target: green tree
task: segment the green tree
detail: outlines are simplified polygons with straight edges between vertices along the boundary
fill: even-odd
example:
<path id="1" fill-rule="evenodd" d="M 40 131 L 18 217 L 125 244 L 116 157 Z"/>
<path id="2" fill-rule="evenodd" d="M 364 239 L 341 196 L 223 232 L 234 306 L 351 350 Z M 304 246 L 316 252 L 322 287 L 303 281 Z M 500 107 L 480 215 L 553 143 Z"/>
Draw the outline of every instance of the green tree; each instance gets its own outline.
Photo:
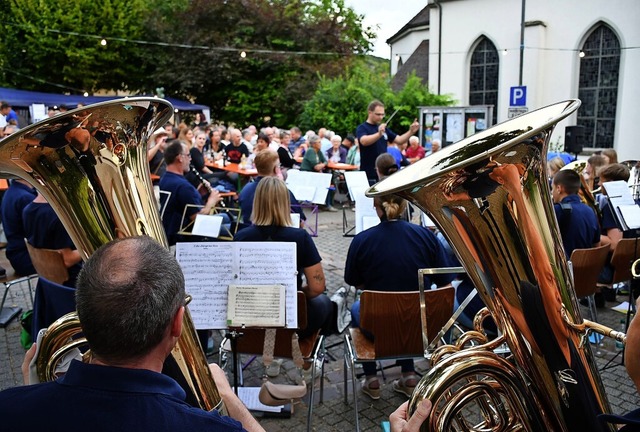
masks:
<path id="1" fill-rule="evenodd" d="M 341 134 L 353 133 L 355 129 L 366 117 L 366 108 L 370 101 L 374 99 L 385 101 L 392 99 L 393 95 L 389 82 L 386 64 L 368 65 L 361 61 L 349 68 L 340 76 L 333 78 L 322 76 L 313 96 L 306 104 L 300 118 L 300 126 L 304 129 L 311 129 L 316 130 L 320 127 L 325 127 Z"/>
<path id="2" fill-rule="evenodd" d="M 389 78 L 386 72 L 387 63 L 367 64 L 361 61 L 336 78 L 321 77 L 319 84 L 313 96 L 306 104 L 303 112 L 299 118 L 302 129 L 317 129 L 322 126 L 341 134 L 353 133 L 358 125 L 366 119 L 366 108 L 372 100 L 377 99 L 385 104 L 387 117 L 398 109 L 398 113 L 393 117 L 390 127 L 394 130 L 404 132 L 418 115 L 417 110 L 419 106 L 453 105 L 454 101 L 451 97 L 432 94 L 415 73 L 410 76 L 402 90 L 394 94 L 391 88 Z"/>
<path id="3" fill-rule="evenodd" d="M 149 2 L 142 0 L 108 0 L 97 2 L 90 0 L 6 0 L 1 28 L 4 43 L 0 44 L 0 83 L 5 86 L 52 91 L 61 91 L 45 83 L 54 83 L 70 88 L 92 92 L 101 89 L 117 90 L 136 89 L 142 87 L 148 73 L 139 61 L 140 53 L 144 48 L 136 44 L 119 41 L 113 38 L 144 39 L 145 30 L 141 24 L 148 11 Z M 101 44 L 101 35 L 108 39 L 106 46 Z"/>
<path id="4" fill-rule="evenodd" d="M 184 10 L 172 12 L 172 21 L 160 16 L 149 20 L 149 34 L 160 40 L 191 47 L 199 45 L 202 49 L 173 47 L 165 48 L 155 56 L 157 67 L 150 77 L 170 95 L 188 98 L 210 106 L 213 117 L 227 122 L 288 125 L 293 124 L 302 110 L 304 102 L 312 95 L 319 79 L 318 71 L 327 76 L 336 76 L 351 63 L 356 54 L 370 51 L 372 32 L 362 29 L 362 17 L 344 5 L 344 0 L 272 0 L 268 1 L 248 0 L 192 0 Z"/>

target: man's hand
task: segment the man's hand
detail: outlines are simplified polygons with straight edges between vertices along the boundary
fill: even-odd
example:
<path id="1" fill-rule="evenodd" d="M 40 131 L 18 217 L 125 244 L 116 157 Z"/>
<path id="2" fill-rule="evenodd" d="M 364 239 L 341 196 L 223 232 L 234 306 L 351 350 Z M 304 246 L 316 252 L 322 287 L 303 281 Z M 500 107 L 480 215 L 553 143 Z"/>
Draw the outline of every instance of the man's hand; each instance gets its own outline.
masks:
<path id="1" fill-rule="evenodd" d="M 22 373 L 23 377 L 23 381 L 26 386 L 30 384 L 29 374 L 30 376 L 30 364 L 35 355 L 36 351 L 36 345 L 37 344 L 33 343 L 29 350 L 25 354 L 25 356 L 21 368 Z"/>
<path id="2" fill-rule="evenodd" d="M 386 131 L 386 123 L 381 123 L 379 126 L 378 131 L 380 135 L 384 135 Z"/>
<path id="3" fill-rule="evenodd" d="M 418 404 L 415 412 L 411 418 L 407 420 L 408 401 L 404 403 L 395 411 L 389 416 L 390 426 L 392 432 L 418 432 L 422 424 L 432 410 L 432 403 L 428 400 L 424 400 Z"/>
<path id="4" fill-rule="evenodd" d="M 413 134 L 414 134 L 419 130 L 420 126 L 418 121 L 417 118 L 415 118 L 413 123 L 411 124 L 410 129 L 412 133 Z"/>

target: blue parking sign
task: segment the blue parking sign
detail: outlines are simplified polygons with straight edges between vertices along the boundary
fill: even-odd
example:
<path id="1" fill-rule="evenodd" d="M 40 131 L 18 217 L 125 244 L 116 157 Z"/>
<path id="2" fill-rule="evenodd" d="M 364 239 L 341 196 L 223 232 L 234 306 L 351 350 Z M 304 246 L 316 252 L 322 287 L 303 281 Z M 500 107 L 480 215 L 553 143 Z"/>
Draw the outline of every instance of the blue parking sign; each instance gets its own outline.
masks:
<path id="1" fill-rule="evenodd" d="M 515 86 L 510 88 L 510 101 L 509 106 L 526 106 L 526 86 Z"/>

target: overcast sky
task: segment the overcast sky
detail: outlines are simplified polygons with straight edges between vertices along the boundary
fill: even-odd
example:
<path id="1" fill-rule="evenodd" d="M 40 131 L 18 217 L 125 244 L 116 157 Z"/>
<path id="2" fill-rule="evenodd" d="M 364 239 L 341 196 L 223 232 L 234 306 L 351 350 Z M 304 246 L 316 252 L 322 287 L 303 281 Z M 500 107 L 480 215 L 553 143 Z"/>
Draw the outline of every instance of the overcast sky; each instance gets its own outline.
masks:
<path id="1" fill-rule="evenodd" d="M 390 49 L 386 42 L 387 39 L 392 36 L 398 31 L 421 10 L 427 5 L 427 0 L 345 0 L 345 4 L 351 7 L 359 14 L 364 15 L 364 24 L 374 27 L 379 26 L 376 32 L 378 36 L 374 44 L 374 48 L 372 54 L 384 58 L 389 58 Z"/>

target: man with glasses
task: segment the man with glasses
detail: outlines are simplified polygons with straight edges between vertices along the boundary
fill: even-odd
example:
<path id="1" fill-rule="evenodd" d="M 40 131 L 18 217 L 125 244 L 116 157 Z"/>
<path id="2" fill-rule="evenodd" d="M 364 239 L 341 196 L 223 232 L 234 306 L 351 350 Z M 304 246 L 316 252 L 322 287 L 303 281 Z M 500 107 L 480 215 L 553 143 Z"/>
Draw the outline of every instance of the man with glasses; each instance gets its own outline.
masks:
<path id="1" fill-rule="evenodd" d="M 159 184 L 161 191 L 170 193 L 165 206 L 162 221 L 170 245 L 174 245 L 179 239 L 179 232 L 182 225 L 183 215 L 190 220 L 194 220 L 197 214 L 209 214 L 211 210 L 222 198 L 217 190 L 212 190 L 206 202 L 203 201 L 199 192 L 183 175 L 190 170 L 191 157 L 187 146 L 178 140 L 174 140 L 169 143 L 164 152 L 166 167 L 166 172 L 161 178 Z M 186 205 L 194 205 L 189 207 Z"/>
<path id="2" fill-rule="evenodd" d="M 366 121 L 357 127 L 356 134 L 360 144 L 360 170 L 365 171 L 371 185 L 377 181 L 377 177 L 375 169 L 375 161 L 378 156 L 386 152 L 388 143 L 402 144 L 408 141 L 409 137 L 415 134 L 419 128 L 419 124 L 416 118 L 407 132 L 401 135 L 394 133 L 383 121 L 385 114 L 385 109 L 383 103 L 378 100 L 373 100 L 368 107 L 368 116 Z"/>

